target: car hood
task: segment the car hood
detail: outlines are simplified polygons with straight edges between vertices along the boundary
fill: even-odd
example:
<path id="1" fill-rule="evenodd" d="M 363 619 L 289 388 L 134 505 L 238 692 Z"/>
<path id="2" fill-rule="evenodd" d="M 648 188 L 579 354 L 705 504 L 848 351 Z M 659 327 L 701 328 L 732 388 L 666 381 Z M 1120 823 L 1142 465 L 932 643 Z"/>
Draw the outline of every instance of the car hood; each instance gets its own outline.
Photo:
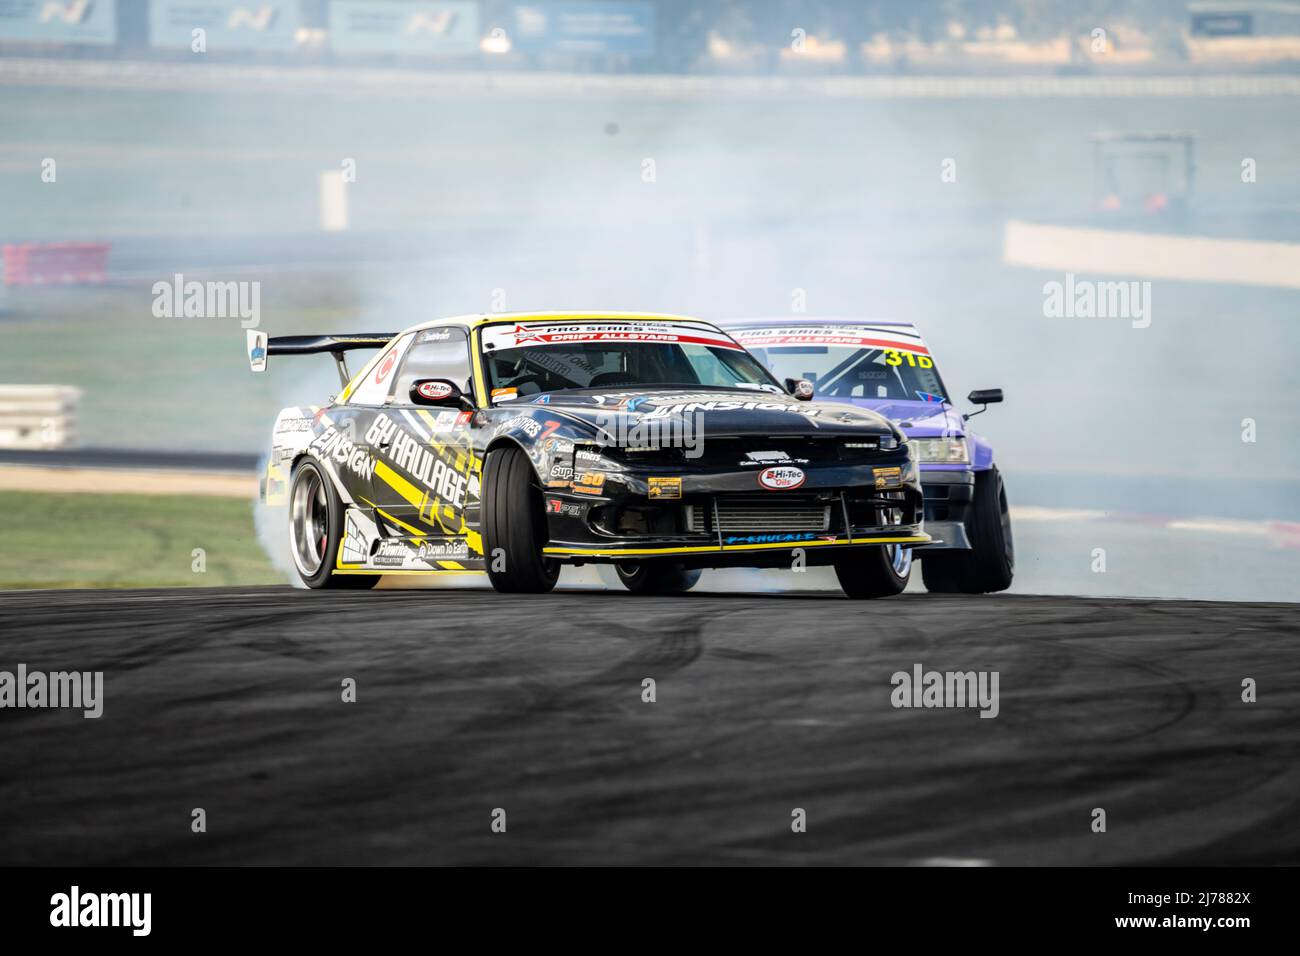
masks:
<path id="1" fill-rule="evenodd" d="M 893 399 L 848 399 L 843 401 L 853 407 L 872 410 L 893 422 L 910 437 L 960 436 L 964 434 L 964 422 L 960 414 L 949 404 L 943 403 Z"/>
<path id="2" fill-rule="evenodd" d="M 577 391 L 546 394 L 518 404 L 541 405 L 599 430 L 632 428 L 661 419 L 687 418 L 699 424 L 708 437 L 764 437 L 780 435 L 836 436 L 889 435 L 895 431 L 885 417 L 870 409 L 831 402 L 801 401 L 780 392 L 693 389 L 649 389 L 642 391 Z"/>

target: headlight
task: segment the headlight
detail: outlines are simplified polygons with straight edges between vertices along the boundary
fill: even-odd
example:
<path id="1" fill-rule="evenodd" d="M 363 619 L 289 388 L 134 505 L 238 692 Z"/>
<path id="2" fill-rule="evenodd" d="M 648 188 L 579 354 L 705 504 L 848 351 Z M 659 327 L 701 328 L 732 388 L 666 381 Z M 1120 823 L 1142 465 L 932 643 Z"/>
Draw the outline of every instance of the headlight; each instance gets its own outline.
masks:
<path id="1" fill-rule="evenodd" d="M 924 463 L 965 464 L 969 463 L 969 455 L 966 439 L 960 438 L 911 438 L 910 442 L 914 448 L 917 460 Z"/>

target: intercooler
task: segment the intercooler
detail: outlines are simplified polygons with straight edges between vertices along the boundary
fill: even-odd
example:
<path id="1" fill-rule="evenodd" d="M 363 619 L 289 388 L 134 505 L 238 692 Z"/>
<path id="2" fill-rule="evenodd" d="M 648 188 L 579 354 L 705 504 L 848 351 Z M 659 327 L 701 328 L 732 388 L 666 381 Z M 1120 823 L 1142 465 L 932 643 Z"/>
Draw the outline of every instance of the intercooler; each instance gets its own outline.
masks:
<path id="1" fill-rule="evenodd" d="M 734 499 L 720 498 L 711 503 L 685 505 L 687 530 L 697 533 L 729 532 L 746 533 L 790 532 L 824 532 L 830 529 L 832 504 L 806 500 L 786 501 L 764 499 Z"/>

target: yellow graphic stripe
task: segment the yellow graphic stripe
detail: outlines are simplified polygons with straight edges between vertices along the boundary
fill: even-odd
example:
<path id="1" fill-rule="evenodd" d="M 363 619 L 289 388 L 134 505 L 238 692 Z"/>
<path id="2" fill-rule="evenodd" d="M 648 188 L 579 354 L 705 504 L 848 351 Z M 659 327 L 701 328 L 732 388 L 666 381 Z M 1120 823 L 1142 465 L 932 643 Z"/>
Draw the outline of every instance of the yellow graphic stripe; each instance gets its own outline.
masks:
<path id="1" fill-rule="evenodd" d="M 338 570 L 333 573 L 337 574 L 358 575 L 369 574 L 386 576 L 391 575 L 429 575 L 452 574 L 486 574 L 486 570 L 463 569 L 465 570 L 437 569 L 405 570 L 400 569 L 392 570 L 371 570 L 367 569 L 353 570 Z"/>
<path id="2" fill-rule="evenodd" d="M 387 484 L 403 498 L 415 507 L 423 520 L 428 500 L 428 494 L 421 491 L 381 460 L 377 460 L 375 466 L 375 475 Z M 483 554 L 480 534 L 463 526 L 460 531 L 452 533 L 464 536 L 471 550 L 479 555 Z M 403 523 L 403 527 L 411 527 Z"/>
<path id="3" fill-rule="evenodd" d="M 905 543 L 912 544 L 929 543 L 932 539 L 927 533 L 919 536 L 897 537 L 871 537 L 832 541 L 807 541 L 749 544 L 653 548 L 615 548 L 585 547 L 581 548 L 547 547 L 543 549 L 543 554 L 598 556 L 608 555 L 619 556 L 636 556 L 743 552 L 763 550 L 789 550 L 806 547 L 865 544 Z"/>
<path id="4" fill-rule="evenodd" d="M 425 537 L 429 536 L 429 532 L 418 528 L 407 523 L 376 506 L 375 511 L 388 520 L 408 531 L 414 536 L 419 537 Z"/>

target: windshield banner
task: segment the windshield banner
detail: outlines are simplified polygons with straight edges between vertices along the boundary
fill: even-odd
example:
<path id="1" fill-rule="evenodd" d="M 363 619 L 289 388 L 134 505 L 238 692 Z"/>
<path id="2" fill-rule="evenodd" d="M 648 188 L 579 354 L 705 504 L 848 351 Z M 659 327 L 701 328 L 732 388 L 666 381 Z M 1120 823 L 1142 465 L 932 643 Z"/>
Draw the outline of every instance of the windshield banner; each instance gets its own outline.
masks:
<path id="1" fill-rule="evenodd" d="M 815 329 L 805 326 L 741 329 L 732 331 L 735 339 L 747 348 L 766 348 L 776 346 L 819 346 L 853 348 L 875 348 L 929 355 L 929 351 L 918 334 L 886 328 L 829 326 Z"/>
<path id="2" fill-rule="evenodd" d="M 720 330 L 702 323 L 675 322 L 591 321 L 572 322 L 503 324 L 485 327 L 482 332 L 482 343 L 485 350 L 555 345 L 616 343 L 627 342 L 657 344 L 693 344 L 741 351 L 741 347 Z"/>

